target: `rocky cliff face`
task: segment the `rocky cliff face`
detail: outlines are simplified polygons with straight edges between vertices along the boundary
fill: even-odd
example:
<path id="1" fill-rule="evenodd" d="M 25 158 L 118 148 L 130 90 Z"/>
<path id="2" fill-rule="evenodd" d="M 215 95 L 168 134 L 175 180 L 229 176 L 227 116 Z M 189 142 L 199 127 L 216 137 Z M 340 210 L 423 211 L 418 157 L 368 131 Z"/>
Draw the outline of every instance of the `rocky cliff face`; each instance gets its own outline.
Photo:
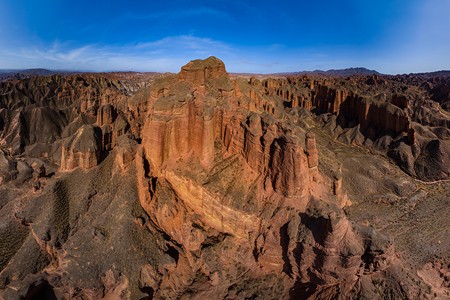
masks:
<path id="1" fill-rule="evenodd" d="M 8 238 L 0 240 L 0 298 L 54 297 L 64 299 L 115 298 L 183 299 L 382 299 L 386 297 L 405 299 L 429 298 L 448 295 L 448 279 L 443 268 L 448 250 L 448 182 L 429 184 L 414 180 L 410 175 L 429 180 L 448 178 L 449 131 L 443 96 L 445 89 L 442 82 L 419 80 L 373 76 L 339 77 L 301 76 L 282 78 L 230 78 L 221 60 L 211 57 L 205 60 L 195 60 L 182 67 L 178 74 L 159 75 L 125 74 L 86 74 L 30 78 L 0 83 L 0 234 Z M 388 157 L 394 160 L 406 173 L 386 161 Z"/>
<path id="2" fill-rule="evenodd" d="M 354 122 L 361 125 L 361 129 L 364 133 L 370 128 L 381 133 L 391 132 L 395 134 L 403 132 L 407 130 L 409 126 L 409 119 L 407 113 L 401 110 L 407 107 L 407 100 L 399 101 L 398 95 L 392 95 L 390 100 L 383 96 L 366 94 L 368 95 L 358 94 L 363 92 L 359 87 L 350 83 L 345 83 L 348 85 L 341 85 L 333 80 L 317 80 L 306 77 L 301 77 L 274 81 L 269 79 L 261 84 L 266 87 L 266 94 L 279 96 L 285 100 L 285 106 L 292 107 L 300 107 L 314 110 L 318 114 L 328 113 L 337 115 L 344 122 L 343 127 L 347 127 L 347 123 Z"/>
<path id="3" fill-rule="evenodd" d="M 405 79 L 386 80 L 376 76 L 355 77 L 351 79 L 311 77 L 305 76 L 290 77 L 283 79 L 267 79 L 260 81 L 252 78 L 248 83 L 241 82 L 241 90 L 248 90 L 248 97 L 255 102 L 256 107 L 276 114 L 285 107 L 292 108 L 300 107 L 311 111 L 320 116 L 326 128 L 337 139 L 348 143 L 366 146 L 380 152 L 387 153 L 400 165 L 410 174 L 424 180 L 448 179 L 448 171 L 442 167 L 433 175 L 416 170 L 421 168 L 416 156 L 411 155 L 411 151 L 428 153 L 426 147 L 432 140 L 432 135 L 423 135 L 416 133 L 416 138 L 422 142 L 416 142 L 415 150 L 411 149 L 401 141 L 407 136 L 408 132 L 418 126 L 432 126 L 431 131 L 438 131 L 445 140 L 449 140 L 449 127 L 447 123 L 448 117 L 445 109 L 438 107 L 439 103 L 428 99 L 435 97 L 441 99 L 442 95 L 433 90 L 441 96 L 435 96 L 431 87 L 427 85 L 425 90 L 412 86 L 408 87 L 397 82 Z M 441 150 L 448 154 L 447 150 Z"/>
<path id="4" fill-rule="evenodd" d="M 74 134 L 81 126 L 96 123 L 100 126 L 108 125 L 104 130 L 104 135 L 111 135 L 110 140 L 126 132 L 130 127 L 128 123 L 135 125 L 139 113 L 129 114 L 128 111 L 133 109 L 130 98 L 136 92 L 147 85 L 146 81 L 151 80 L 153 75 L 136 75 L 124 73 L 115 74 L 95 75 L 91 74 L 77 75 L 56 75 L 44 77 L 33 77 L 20 80 L 11 80 L 0 83 L 0 143 L 9 148 L 12 153 L 16 154 L 25 153 L 29 156 L 36 157 L 45 156 L 51 158 L 55 163 L 60 164 L 62 140 Z M 117 123 L 114 130 L 110 127 L 115 118 L 121 119 Z M 104 148 L 111 147 L 106 144 Z M 138 132 L 133 132 L 138 136 Z"/>
<path id="5" fill-rule="evenodd" d="M 365 247 L 363 240 L 341 211 L 340 188 L 328 189 L 325 182 L 330 180 L 323 177 L 318 168 L 320 154 L 317 148 L 314 134 L 289 126 L 286 122 L 273 116 L 281 112 L 267 111 L 253 97 L 238 99 L 237 107 L 229 105 L 237 93 L 222 93 L 231 86 L 221 62 L 209 58 L 206 62 L 192 61 L 168 84 L 164 81 L 155 83 L 153 97 L 149 99 L 148 117 L 144 129 L 141 149 L 136 161 L 140 202 L 156 229 L 167 234 L 166 244 L 175 259 L 171 267 L 158 266 L 156 270 L 167 268 L 164 272 L 152 271 L 153 277 L 148 283 L 157 297 L 177 297 L 187 289 L 196 289 L 198 295 L 214 295 L 220 298 L 245 296 L 245 292 L 237 288 L 232 274 L 240 267 L 254 281 L 262 275 L 270 280 L 258 283 L 259 288 L 286 298 L 304 295 L 350 295 L 357 283 Z M 226 257 L 241 257 L 240 261 L 220 261 L 213 263 L 208 259 L 209 251 L 226 253 Z M 203 77 L 210 69 L 217 71 L 205 82 Z M 241 108 L 241 104 L 254 102 L 243 107 L 251 107 L 250 111 Z M 168 291 L 166 286 L 172 286 L 176 290 Z M 220 98 L 211 97 L 220 94 Z"/>

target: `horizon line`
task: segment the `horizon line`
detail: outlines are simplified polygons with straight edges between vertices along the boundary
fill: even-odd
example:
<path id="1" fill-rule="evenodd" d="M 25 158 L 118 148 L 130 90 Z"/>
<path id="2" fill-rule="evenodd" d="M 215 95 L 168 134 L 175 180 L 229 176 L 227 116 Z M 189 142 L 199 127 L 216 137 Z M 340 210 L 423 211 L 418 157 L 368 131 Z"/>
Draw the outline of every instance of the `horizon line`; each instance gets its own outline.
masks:
<path id="1" fill-rule="evenodd" d="M 374 75 L 389 76 L 412 75 L 429 74 L 443 72 L 450 72 L 450 69 L 444 69 L 422 72 L 396 73 L 383 73 L 373 69 L 369 69 L 365 67 L 348 67 L 346 68 L 336 69 L 320 70 L 322 69 L 308 70 L 292 71 L 268 73 L 240 72 L 235 72 L 227 70 L 227 73 L 233 75 L 271 75 L 280 76 L 292 74 L 293 75 L 302 75 L 300 74 L 308 75 L 307 72 L 313 75 L 316 73 L 326 73 L 333 72 L 348 71 L 360 69 L 367 71 L 367 74 L 360 74 L 368 76 L 370 72 Z M 65 69 L 57 69 L 41 67 L 36 67 L 32 68 L 0 68 L 0 74 L 11 73 L 17 73 L 36 70 L 48 71 L 56 73 L 99 73 L 153 73 L 164 74 L 168 73 L 172 74 L 176 74 L 179 72 L 163 71 L 153 71 L 145 70 L 147 71 L 127 70 L 99 70 Z M 323 74 L 326 75 L 334 75 L 332 74 Z M 359 74 L 354 74 L 353 76 Z"/>

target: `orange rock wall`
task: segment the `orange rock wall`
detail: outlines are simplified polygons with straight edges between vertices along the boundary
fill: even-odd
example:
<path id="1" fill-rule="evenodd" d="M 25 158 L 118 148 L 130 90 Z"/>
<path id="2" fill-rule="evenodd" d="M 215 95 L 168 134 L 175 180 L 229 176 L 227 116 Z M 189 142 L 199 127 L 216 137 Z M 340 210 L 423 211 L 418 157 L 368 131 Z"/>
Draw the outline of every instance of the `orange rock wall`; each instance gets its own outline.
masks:
<path id="1" fill-rule="evenodd" d="M 195 158 L 199 160 L 204 167 L 209 167 L 214 159 L 215 124 L 213 111 L 209 109 L 204 110 L 196 108 L 193 102 L 188 102 L 178 109 L 160 110 L 153 110 L 149 118 L 145 124 L 143 134 L 144 148 L 149 160 L 154 168 L 159 168 L 166 162 L 171 159 L 175 159 L 192 154 Z"/>

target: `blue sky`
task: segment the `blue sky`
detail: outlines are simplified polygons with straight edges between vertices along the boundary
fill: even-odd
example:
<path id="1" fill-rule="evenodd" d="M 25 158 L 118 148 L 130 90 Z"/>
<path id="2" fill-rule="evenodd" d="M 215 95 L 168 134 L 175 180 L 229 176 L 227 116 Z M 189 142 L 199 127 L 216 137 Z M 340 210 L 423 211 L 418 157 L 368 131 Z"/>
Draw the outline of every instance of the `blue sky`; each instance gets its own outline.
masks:
<path id="1" fill-rule="evenodd" d="M 103 71 L 118 70 L 176 72 L 190 60 L 214 55 L 223 60 L 229 72 L 273 73 L 305 70 L 346 68 L 361 66 L 392 74 L 450 69 L 450 0 L 374 0 L 258 1 L 213 0 L 205 1 L 123 1 L 85 0 L 71 1 L 49 0 L 0 0 L 0 69 L 21 68 L 38 68 Z"/>

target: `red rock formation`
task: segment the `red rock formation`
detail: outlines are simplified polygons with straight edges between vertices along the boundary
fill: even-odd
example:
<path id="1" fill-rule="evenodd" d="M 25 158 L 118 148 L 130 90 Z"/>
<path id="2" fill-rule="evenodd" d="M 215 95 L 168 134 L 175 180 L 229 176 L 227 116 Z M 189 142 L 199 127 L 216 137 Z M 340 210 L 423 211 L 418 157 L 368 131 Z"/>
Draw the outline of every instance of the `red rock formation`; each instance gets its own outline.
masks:
<path id="1" fill-rule="evenodd" d="M 263 150 L 263 146 L 261 143 L 261 138 L 263 134 L 262 127 L 262 121 L 259 115 L 253 113 L 248 119 L 248 123 L 244 124 L 245 128 L 244 138 L 243 153 L 245 158 L 247 162 L 252 168 L 256 170 L 261 171 L 264 164 Z"/>
<path id="2" fill-rule="evenodd" d="M 178 76 L 178 80 L 168 85 L 162 82 L 153 89 L 172 91 L 178 95 L 152 93 L 156 96 L 155 100 L 150 101 L 149 116 L 144 126 L 143 135 L 143 141 L 146 155 L 156 173 L 168 160 L 176 161 L 181 158 L 187 159 L 189 156 L 197 161 L 205 168 L 209 168 L 214 160 L 214 140 L 222 138 L 216 134 L 220 134 L 223 120 L 215 100 L 210 102 L 210 95 L 204 92 L 206 81 L 222 81 L 226 85 L 218 90 L 223 91 L 228 88 L 229 80 L 223 63 L 213 56 L 203 61 L 199 60 L 193 61 L 183 67 Z M 179 94 L 182 90 L 187 93 L 183 95 Z"/>
<path id="3" fill-rule="evenodd" d="M 382 132 L 390 132 L 399 133 L 407 131 L 409 127 L 409 119 L 401 109 L 389 103 L 382 103 L 362 98 L 355 99 L 351 98 L 350 102 L 340 109 L 343 114 L 348 117 L 353 115 L 361 126 L 361 128 L 364 132 L 367 128 L 372 127 L 376 128 Z"/>
<path id="4" fill-rule="evenodd" d="M 295 298 L 303 295 L 307 296 L 311 299 L 317 298 L 322 299 L 327 299 L 326 295 L 334 295 L 338 294 L 343 297 L 348 297 L 358 278 L 357 274 L 360 270 L 361 266 L 361 257 L 364 252 L 364 246 L 361 240 L 353 231 L 352 226 L 341 210 L 331 207 L 327 207 L 322 203 L 312 201 L 306 213 L 302 214 L 302 221 L 300 225 L 305 227 L 305 229 L 298 238 L 301 242 L 299 242 L 294 250 L 296 259 L 294 261 L 296 268 L 293 269 L 293 273 L 297 278 L 297 282 L 294 288 L 291 292 L 291 297 Z M 324 282 L 330 283 L 329 285 L 316 288 Z M 317 212 L 321 212 L 319 216 L 315 215 Z"/>
<path id="5" fill-rule="evenodd" d="M 282 193 L 285 197 L 290 197 L 294 196 L 303 197 L 307 194 L 309 183 L 308 163 L 302 147 L 300 141 L 296 138 L 292 136 L 283 136 L 280 138 L 275 140 L 273 144 L 271 162 L 270 166 L 272 183 L 275 191 Z"/>
<path id="6" fill-rule="evenodd" d="M 245 136 L 245 127 L 241 125 L 245 122 L 245 116 L 241 114 L 233 116 L 226 125 L 224 133 L 223 141 L 225 149 L 228 153 L 233 154 L 239 154 L 243 152 L 244 146 Z"/>
<path id="7" fill-rule="evenodd" d="M 101 137 L 100 131 L 98 127 L 94 127 L 90 125 L 85 125 L 79 129 L 76 133 L 65 142 L 62 147 L 61 170 L 71 170 L 77 167 L 84 169 L 89 169 L 98 165 L 101 149 L 100 143 Z"/>
<path id="8" fill-rule="evenodd" d="M 193 99 L 185 102 L 177 102 L 172 106 L 167 106 L 166 99 L 162 98 L 156 102 L 151 110 L 151 115 L 144 127 L 143 142 L 148 158 L 155 170 L 159 168 L 170 159 L 173 160 L 192 154 L 206 169 L 210 165 L 214 158 L 214 116 L 212 108 L 197 108 Z"/>
<path id="9" fill-rule="evenodd" d="M 113 123 L 116 117 L 117 113 L 114 108 L 111 104 L 107 104 L 102 106 L 98 109 L 97 116 L 97 125 L 102 126 L 106 124 L 109 125 Z"/>
<path id="10" fill-rule="evenodd" d="M 398 133 L 405 132 L 409 126 L 409 119 L 402 109 L 407 107 L 409 101 L 405 96 L 393 95 L 391 102 L 381 102 L 371 97 L 363 97 L 344 86 L 337 87 L 333 80 L 326 80 L 318 81 L 307 78 L 291 78 L 283 79 L 268 79 L 260 84 L 267 89 L 267 95 L 280 97 L 289 103 L 289 107 L 303 107 L 309 110 L 315 108 L 317 113 L 329 113 L 343 116 L 348 120 L 354 120 L 361 125 L 361 130 L 365 133 L 368 128 L 375 128 L 381 132 L 391 132 Z M 258 99 L 259 102 L 263 102 L 264 96 L 257 93 L 258 81 L 253 81 L 251 85 L 250 96 L 254 99 Z"/>
<path id="11" fill-rule="evenodd" d="M 306 141 L 305 139 L 306 149 L 306 155 L 307 153 L 309 171 L 312 176 L 312 180 L 317 180 L 318 170 L 318 151 L 316 146 L 316 142 L 314 134 L 310 132 L 309 131 L 306 135 Z"/>
<path id="12" fill-rule="evenodd" d="M 182 80 L 192 83 L 197 86 L 204 86 L 207 79 L 215 79 L 219 77 L 227 74 L 224 63 L 220 60 L 214 57 L 210 57 L 204 60 L 194 60 L 190 62 L 186 65 L 181 68 L 181 71 L 178 76 Z"/>

